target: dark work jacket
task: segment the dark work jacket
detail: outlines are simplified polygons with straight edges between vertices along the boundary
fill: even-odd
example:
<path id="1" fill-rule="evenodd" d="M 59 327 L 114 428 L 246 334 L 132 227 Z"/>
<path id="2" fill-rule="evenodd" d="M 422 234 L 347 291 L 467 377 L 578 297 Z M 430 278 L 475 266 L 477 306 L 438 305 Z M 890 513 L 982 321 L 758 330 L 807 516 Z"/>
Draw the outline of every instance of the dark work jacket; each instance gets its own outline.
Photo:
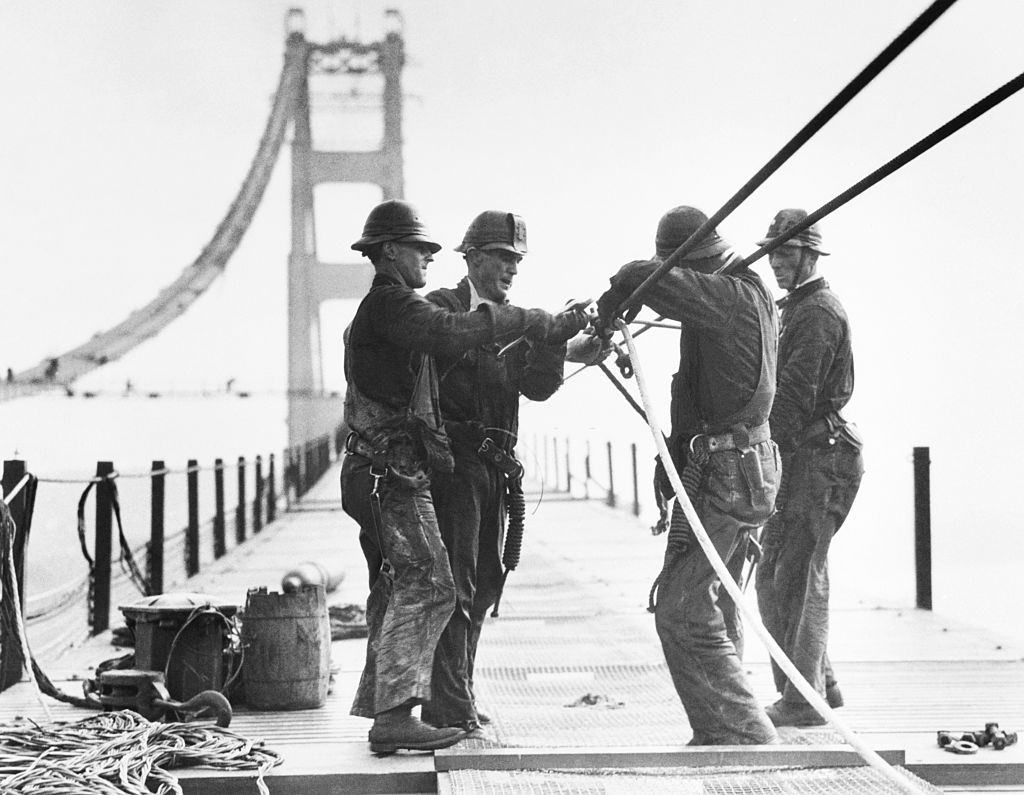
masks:
<path id="1" fill-rule="evenodd" d="M 779 302 L 782 309 L 782 329 L 779 347 L 778 380 L 776 399 L 770 418 L 773 437 L 783 451 L 792 451 L 797 447 L 805 428 L 830 412 L 839 412 L 848 402 L 854 389 L 854 369 L 849 322 L 843 307 L 824 279 L 818 279 L 798 288 Z"/>
<path id="2" fill-rule="evenodd" d="M 526 311 L 515 307 L 485 307 L 479 312 L 454 312 L 438 307 L 395 278 L 378 273 L 345 334 L 345 373 L 348 384 L 345 402 L 345 419 L 350 428 L 369 440 L 376 438 L 379 430 L 395 426 L 407 413 L 423 354 L 456 357 L 474 348 L 506 336 L 522 334 L 525 329 Z"/>
<path id="3" fill-rule="evenodd" d="M 678 266 L 666 274 L 642 301 L 661 315 L 681 322 L 680 366 L 672 381 L 672 438 L 678 444 L 699 433 L 721 433 L 740 423 L 752 429 L 768 420 L 775 391 L 778 316 L 774 301 L 759 277 L 747 267 L 729 275 L 706 274 Z M 657 261 L 632 263 L 624 267 L 615 278 L 628 273 L 626 285 L 634 289 L 659 266 Z"/>
<path id="4" fill-rule="evenodd" d="M 509 433 L 493 437 L 495 441 L 509 449 L 513 446 L 518 429 L 519 395 L 541 402 L 552 396 L 562 383 L 566 346 L 527 342 L 518 346 L 500 360 L 496 353 L 516 336 L 511 334 L 495 342 L 481 345 L 459 355 L 438 355 L 437 362 L 440 384 L 440 398 L 441 412 L 446 422 L 476 422 L 486 428 L 499 428 Z M 426 299 L 450 311 L 468 312 L 471 301 L 471 290 L 468 277 L 464 277 L 454 289 L 444 288 L 428 293 Z M 482 304 L 476 311 L 483 311 L 487 304 Z"/>

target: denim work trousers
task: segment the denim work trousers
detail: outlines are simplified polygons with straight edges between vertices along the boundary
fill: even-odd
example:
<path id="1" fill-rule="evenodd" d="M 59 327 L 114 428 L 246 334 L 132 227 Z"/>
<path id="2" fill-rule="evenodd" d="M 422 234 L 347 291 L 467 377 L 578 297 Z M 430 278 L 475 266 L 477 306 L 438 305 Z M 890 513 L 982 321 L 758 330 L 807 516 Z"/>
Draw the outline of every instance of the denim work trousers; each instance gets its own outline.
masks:
<path id="1" fill-rule="evenodd" d="M 417 490 L 385 478 L 381 488 L 381 541 L 393 572 L 390 576 L 379 572 L 382 553 L 371 510 L 372 478 L 368 459 L 349 454 L 342 465 L 341 484 L 343 509 L 360 524 L 360 543 L 367 561 L 370 584 L 366 613 L 368 629 L 366 660 L 350 714 L 369 718 L 396 707 L 428 701 L 431 696 L 431 676 L 435 647 L 454 607 L 455 591 L 447 554 L 441 539 L 428 485 Z"/>
<path id="2" fill-rule="evenodd" d="M 804 444 L 787 461 L 785 503 L 767 525 L 764 536 L 764 555 L 757 569 L 756 585 L 759 607 L 764 624 L 804 678 L 824 697 L 826 687 L 835 681 L 827 653 L 829 582 L 827 557 L 832 539 L 846 518 L 859 488 L 863 472 L 862 456 L 859 449 L 841 437 L 830 446 L 826 443 Z M 773 660 L 772 664 L 775 683 L 784 700 L 797 706 L 807 703 Z"/>
<path id="3" fill-rule="evenodd" d="M 777 732 L 749 686 L 736 644 L 743 645 L 740 618 L 702 548 L 695 543 L 672 564 L 660 583 L 656 613 L 656 626 L 670 672 L 694 734 L 694 744 L 766 744 L 778 741 Z M 749 491 L 738 470 L 734 451 L 712 455 L 706 481 L 694 506 L 716 550 L 732 573 L 739 572 L 748 535 L 756 532 L 773 506 L 777 452 L 770 442 L 759 446 L 766 479 L 771 485 L 771 503 L 766 510 L 751 508 Z"/>
<path id="4" fill-rule="evenodd" d="M 472 682 L 475 655 L 486 614 L 496 601 L 502 578 L 501 551 L 504 478 L 481 458 L 473 445 L 453 436 L 454 473 L 433 478 L 432 491 L 442 538 L 446 546 L 455 584 L 456 600 L 455 609 L 442 635 L 434 657 L 432 699 L 424 708 L 424 719 L 438 726 L 477 721 Z"/>

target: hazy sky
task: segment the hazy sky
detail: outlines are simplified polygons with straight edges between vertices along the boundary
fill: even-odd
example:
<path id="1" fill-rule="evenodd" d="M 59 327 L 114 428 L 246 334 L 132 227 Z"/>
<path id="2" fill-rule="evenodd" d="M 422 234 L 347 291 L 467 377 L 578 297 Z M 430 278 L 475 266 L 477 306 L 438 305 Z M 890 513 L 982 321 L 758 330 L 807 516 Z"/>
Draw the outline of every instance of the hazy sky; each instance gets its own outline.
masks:
<path id="1" fill-rule="evenodd" d="M 379 35 L 385 4 L 402 10 L 409 63 L 405 73 L 406 192 L 446 247 L 433 267 L 429 287 L 452 283 L 462 272 L 461 258 L 451 251 L 471 217 L 484 208 L 508 208 L 526 217 L 531 251 L 512 294 L 517 303 L 555 309 L 571 297 L 598 296 L 619 264 L 652 253 L 654 227 L 662 211 L 682 202 L 715 211 L 819 109 L 927 5 L 922 0 L 627 2 L 623 0 L 413 0 L 389 2 L 306 2 L 309 39 Z M 5 265 L 0 334 L 0 368 L 21 369 L 78 344 L 145 303 L 197 256 L 228 207 L 256 149 L 282 62 L 286 3 L 281 0 L 5 0 L 0 6 L 0 94 L 7 106 L 0 132 L 0 255 Z M 933 445 L 937 521 L 976 547 L 1024 529 L 1011 501 L 995 498 L 1012 480 L 1024 434 L 1012 411 L 1024 385 L 1019 355 L 1021 278 L 1024 97 L 1016 97 L 824 221 L 825 273 L 847 306 L 853 325 L 858 381 L 850 413 L 869 438 L 869 478 L 859 516 L 865 526 L 908 521 L 910 446 Z M 1019 72 L 1023 5 L 1015 0 L 961 0 L 719 228 L 742 251 L 749 251 L 782 205 L 815 208 Z M 285 268 L 288 244 L 288 163 L 285 149 L 263 205 L 227 273 L 185 318 L 89 383 L 200 386 L 235 378 L 249 388 L 283 389 L 285 377 Z M 322 259 L 342 260 L 377 194 L 363 187 L 347 202 L 325 189 L 317 221 Z M 554 425 L 569 412 L 582 421 L 633 420 L 596 373 L 577 377 L 547 416 Z M 326 374 L 338 386 L 343 312 L 325 312 Z M 675 342 L 665 331 L 643 343 L 665 392 Z M 333 126 L 358 138 L 359 122 L 333 116 Z"/>

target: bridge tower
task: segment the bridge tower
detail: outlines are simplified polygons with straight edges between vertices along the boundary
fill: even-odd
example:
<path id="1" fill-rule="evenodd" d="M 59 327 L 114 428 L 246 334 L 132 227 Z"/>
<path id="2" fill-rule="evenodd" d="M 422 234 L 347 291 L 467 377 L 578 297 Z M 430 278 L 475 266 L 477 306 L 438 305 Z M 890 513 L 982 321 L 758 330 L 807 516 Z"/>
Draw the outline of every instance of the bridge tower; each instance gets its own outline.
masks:
<path id="1" fill-rule="evenodd" d="M 288 264 L 288 390 L 288 425 L 289 445 L 296 445 L 332 430 L 340 422 L 342 411 L 341 399 L 324 392 L 320 327 L 320 305 L 327 300 L 362 297 L 369 288 L 374 268 L 365 260 L 346 263 L 322 263 L 317 256 L 314 211 L 314 187 L 326 183 L 367 183 L 381 186 L 383 200 L 403 198 L 404 186 L 402 151 L 402 104 L 401 73 L 404 62 L 404 44 L 401 34 L 401 18 L 396 10 L 386 11 L 386 33 L 381 41 L 364 43 L 344 38 L 322 45 L 306 41 L 304 12 L 292 8 L 287 17 L 289 54 L 304 58 L 307 66 L 293 109 L 293 137 L 291 149 L 292 201 L 291 249 Z M 382 102 L 383 132 L 381 144 L 376 151 L 317 151 L 313 147 L 310 113 L 309 76 L 311 72 L 362 74 L 369 71 L 383 76 Z"/>

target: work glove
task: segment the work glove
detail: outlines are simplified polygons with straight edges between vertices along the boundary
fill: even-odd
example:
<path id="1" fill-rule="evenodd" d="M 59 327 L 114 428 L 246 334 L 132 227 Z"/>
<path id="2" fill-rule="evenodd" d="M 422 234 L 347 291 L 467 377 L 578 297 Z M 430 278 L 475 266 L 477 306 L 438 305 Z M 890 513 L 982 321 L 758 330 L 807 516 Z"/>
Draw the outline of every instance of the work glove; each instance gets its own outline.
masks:
<path id="1" fill-rule="evenodd" d="M 616 318 L 615 311 L 652 272 L 657 267 L 656 263 L 646 260 L 636 260 L 622 266 L 616 274 L 610 278 L 611 287 L 597 300 L 598 320 L 595 326 L 600 330 L 607 330 L 609 337 Z M 639 304 L 626 310 L 622 318 L 627 322 L 632 321 L 640 311 L 641 305 Z"/>
<path id="2" fill-rule="evenodd" d="M 532 341 L 543 342 L 550 344 L 562 344 L 573 337 L 588 325 L 589 319 L 584 311 L 575 308 L 571 308 L 554 315 L 540 309 L 532 309 L 526 310 L 526 326 L 525 336 Z"/>

